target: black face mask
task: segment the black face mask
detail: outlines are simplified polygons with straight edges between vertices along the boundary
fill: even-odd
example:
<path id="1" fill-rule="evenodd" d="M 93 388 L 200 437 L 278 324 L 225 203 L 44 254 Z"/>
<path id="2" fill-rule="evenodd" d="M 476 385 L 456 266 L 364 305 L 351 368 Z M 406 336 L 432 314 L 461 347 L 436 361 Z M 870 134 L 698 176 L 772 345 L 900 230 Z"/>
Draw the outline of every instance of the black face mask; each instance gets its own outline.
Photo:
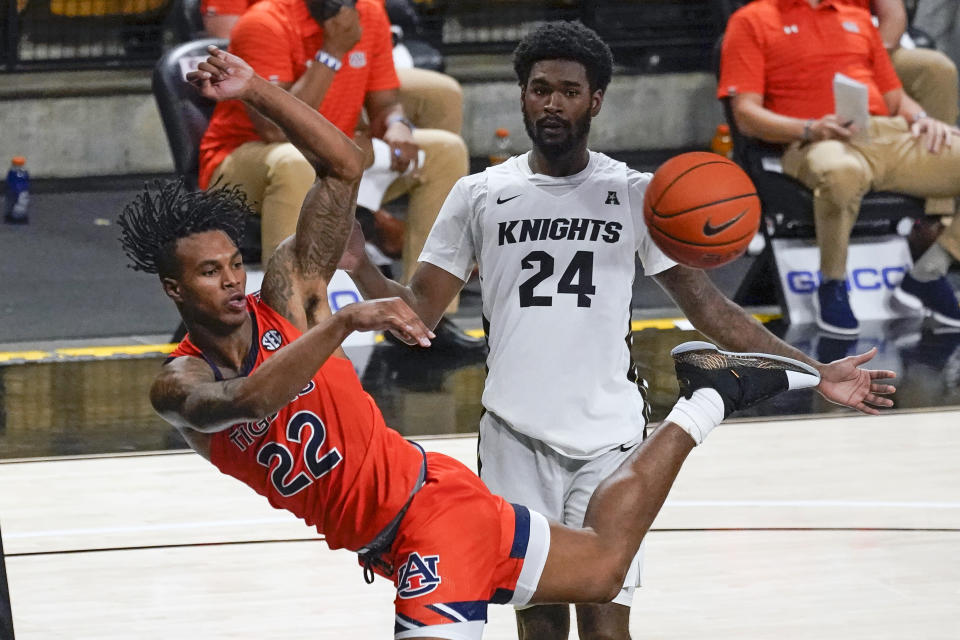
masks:
<path id="1" fill-rule="evenodd" d="M 354 7 L 357 0 L 307 0 L 308 9 L 312 17 L 320 24 L 336 15 L 339 11 L 341 7 Z"/>

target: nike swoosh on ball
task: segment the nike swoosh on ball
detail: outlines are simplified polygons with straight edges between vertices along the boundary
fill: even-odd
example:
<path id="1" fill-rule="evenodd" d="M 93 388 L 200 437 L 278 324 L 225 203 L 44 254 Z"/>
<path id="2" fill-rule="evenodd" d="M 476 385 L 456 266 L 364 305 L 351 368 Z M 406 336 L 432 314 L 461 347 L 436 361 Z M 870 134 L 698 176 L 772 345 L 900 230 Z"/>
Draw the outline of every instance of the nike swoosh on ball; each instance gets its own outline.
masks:
<path id="1" fill-rule="evenodd" d="M 704 235 L 710 236 L 715 235 L 730 227 L 739 220 L 748 212 L 745 208 L 743 211 L 734 218 L 716 227 L 712 226 L 708 219 L 704 224 L 703 231 Z"/>

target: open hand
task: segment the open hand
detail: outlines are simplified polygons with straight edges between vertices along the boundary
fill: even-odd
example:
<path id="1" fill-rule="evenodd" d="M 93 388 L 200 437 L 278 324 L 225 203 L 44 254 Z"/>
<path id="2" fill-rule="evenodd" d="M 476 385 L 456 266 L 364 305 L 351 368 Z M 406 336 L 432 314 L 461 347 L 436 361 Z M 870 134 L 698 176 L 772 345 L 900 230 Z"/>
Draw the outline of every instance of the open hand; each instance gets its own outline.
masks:
<path id="1" fill-rule="evenodd" d="M 205 97 L 212 100 L 220 101 L 232 99 L 242 99 L 257 76 L 249 65 L 239 57 L 211 45 L 208 49 L 209 57 L 198 65 L 198 70 L 187 74 L 186 79 Z"/>
<path id="2" fill-rule="evenodd" d="M 398 172 L 403 173 L 411 170 L 415 176 L 418 169 L 418 159 L 419 147 L 414 141 L 410 128 L 402 122 L 398 121 L 389 125 L 383 137 L 384 141 L 388 143 L 391 149 L 391 169 Z"/>
<path id="3" fill-rule="evenodd" d="M 896 375 L 894 371 L 864 369 L 860 367 L 873 358 L 878 351 L 875 347 L 867 352 L 837 360 L 825 365 L 820 369 L 821 381 L 817 389 L 829 401 L 855 409 L 863 413 L 874 415 L 880 414 L 876 407 L 893 407 L 893 401 L 885 396 L 895 392 L 895 386 L 883 382 L 894 379 Z"/>
<path id="4" fill-rule="evenodd" d="M 408 345 L 418 344 L 423 347 L 429 347 L 431 338 L 436 336 L 430 331 L 415 312 L 400 297 L 394 297 L 354 303 L 344 306 L 337 314 L 347 314 L 347 327 L 355 331 L 388 330 Z"/>
<path id="5" fill-rule="evenodd" d="M 925 149 L 930 153 L 937 154 L 942 148 L 952 146 L 953 136 L 960 135 L 960 131 L 956 127 L 929 117 L 920 117 L 911 127 L 911 133 L 914 138 L 922 138 L 922 142 Z"/>

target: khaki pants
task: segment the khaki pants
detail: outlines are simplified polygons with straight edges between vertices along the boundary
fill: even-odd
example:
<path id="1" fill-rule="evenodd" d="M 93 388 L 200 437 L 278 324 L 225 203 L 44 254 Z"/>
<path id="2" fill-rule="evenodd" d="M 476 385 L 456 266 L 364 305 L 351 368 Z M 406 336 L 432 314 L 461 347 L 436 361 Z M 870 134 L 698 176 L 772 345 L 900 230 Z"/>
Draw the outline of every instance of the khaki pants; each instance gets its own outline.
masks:
<path id="1" fill-rule="evenodd" d="M 241 185 L 254 209 L 261 215 L 262 262 L 266 263 L 281 241 L 294 233 L 304 197 L 315 180 L 314 170 L 300 152 L 290 143 L 266 143 L 257 141 L 245 143 L 236 149 L 217 167 L 212 176 L 212 183 L 221 178 L 225 183 Z M 389 201 L 405 194 L 409 195 L 403 255 L 404 278 L 408 279 L 416 266 L 421 251 L 442 204 L 455 182 L 468 173 L 469 162 L 465 144 L 459 136 L 446 131 L 435 129 L 416 129 L 413 138 L 425 153 L 425 162 L 417 177 L 401 176 L 388 188 L 384 200 Z M 456 299 L 448 310 L 456 310 Z"/>
<path id="2" fill-rule="evenodd" d="M 901 48 L 894 51 L 891 58 L 898 76 L 903 84 L 904 90 L 910 97 L 917 101 L 931 117 L 950 124 L 956 124 L 960 112 L 957 68 L 947 56 L 939 51 L 928 49 L 905 49 Z"/>
<path id="3" fill-rule="evenodd" d="M 900 192 L 919 197 L 953 198 L 960 195 L 960 137 L 953 137 L 953 145 L 933 155 L 924 149 L 920 139 L 913 139 L 904 117 L 871 117 L 868 123 L 869 140 L 844 142 L 831 140 L 804 145 L 797 142 L 790 145 L 783 156 L 784 172 L 797 179 L 813 191 L 816 233 L 821 255 L 821 271 L 825 279 L 844 279 L 850 232 L 858 214 L 862 197 L 869 189 Z M 960 260 L 960 216 L 954 216 L 952 223 L 937 240 L 955 259 Z"/>
<path id="4" fill-rule="evenodd" d="M 439 129 L 460 135 L 463 121 L 463 97 L 461 85 L 450 76 L 430 70 L 415 68 L 401 68 L 396 70 L 400 81 L 399 98 L 405 113 L 417 127 L 429 129 Z"/>
<path id="5" fill-rule="evenodd" d="M 939 51 L 928 49 L 908 49 L 898 48 L 891 56 L 896 72 L 902 83 L 906 93 L 920 104 L 931 117 L 954 125 L 960 115 L 960 92 L 957 69 L 953 62 L 945 55 Z M 953 199 L 939 199 L 933 198 L 926 201 L 926 212 L 930 214 L 952 215 L 956 206 Z"/>

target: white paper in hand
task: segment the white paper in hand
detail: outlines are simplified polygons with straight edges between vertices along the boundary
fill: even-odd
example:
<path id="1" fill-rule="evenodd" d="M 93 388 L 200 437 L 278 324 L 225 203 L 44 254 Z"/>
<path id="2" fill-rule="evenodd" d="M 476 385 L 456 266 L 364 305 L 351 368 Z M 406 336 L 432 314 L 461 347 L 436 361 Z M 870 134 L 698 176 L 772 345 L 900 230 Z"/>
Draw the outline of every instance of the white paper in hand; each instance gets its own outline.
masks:
<path id="1" fill-rule="evenodd" d="M 179 59 L 178 63 L 181 71 L 181 77 L 186 83 L 187 79 L 186 77 L 188 73 L 198 70 L 199 64 L 207 59 L 208 55 L 198 55 L 194 56 L 185 56 Z"/>
<path id="2" fill-rule="evenodd" d="M 834 77 L 833 84 L 835 103 L 835 112 L 841 125 L 846 126 L 855 126 L 857 137 L 867 137 L 867 123 L 869 115 L 868 106 L 868 90 L 866 85 L 837 72 Z"/>

